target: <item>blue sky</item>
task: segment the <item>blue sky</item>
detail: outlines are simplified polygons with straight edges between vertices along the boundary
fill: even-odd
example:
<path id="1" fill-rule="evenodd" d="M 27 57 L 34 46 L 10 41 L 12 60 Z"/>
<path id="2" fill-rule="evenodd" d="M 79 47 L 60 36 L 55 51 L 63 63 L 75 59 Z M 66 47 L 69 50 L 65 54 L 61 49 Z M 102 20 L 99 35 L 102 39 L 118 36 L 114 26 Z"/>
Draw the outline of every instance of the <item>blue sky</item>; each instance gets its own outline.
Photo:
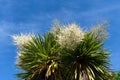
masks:
<path id="1" fill-rule="evenodd" d="M 28 33 L 30 32 L 43 34 L 45 32 L 49 30 L 53 23 L 53 19 L 57 19 L 63 24 L 74 22 L 75 22 L 84 28 L 90 28 L 90 27 L 99 23 L 101 23 L 105 20 L 107 20 L 109 24 L 108 25 L 109 38 L 108 39 L 105 46 L 110 52 L 111 56 L 110 58 L 111 62 L 111 68 L 115 71 L 116 71 L 120 70 L 120 65 L 119 61 L 120 53 L 119 55 L 120 50 L 120 46 L 119 48 L 120 42 L 120 30 L 119 32 L 120 26 L 120 0 L 0 0 L 0 74 L 0 80 L 17 80 L 14 75 L 15 74 L 18 72 L 17 68 L 15 67 L 16 57 L 17 53 L 15 52 L 17 51 L 16 46 L 13 45 L 13 41 L 12 40 L 11 35 L 22 33 Z"/>

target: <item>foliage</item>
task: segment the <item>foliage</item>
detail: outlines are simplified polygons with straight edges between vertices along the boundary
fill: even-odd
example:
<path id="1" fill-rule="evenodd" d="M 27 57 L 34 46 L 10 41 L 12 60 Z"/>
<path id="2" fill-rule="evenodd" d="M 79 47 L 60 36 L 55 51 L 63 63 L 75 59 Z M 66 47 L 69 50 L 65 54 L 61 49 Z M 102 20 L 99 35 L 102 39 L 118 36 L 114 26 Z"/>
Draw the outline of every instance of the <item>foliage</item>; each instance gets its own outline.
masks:
<path id="1" fill-rule="evenodd" d="M 106 80 L 120 80 L 120 71 L 117 72 L 113 71 L 111 73 L 112 76 L 108 79 Z"/>
<path id="2" fill-rule="evenodd" d="M 109 69 L 109 54 L 107 50 L 105 49 L 104 48 L 104 42 L 106 38 L 105 34 L 106 32 L 99 26 L 101 28 L 95 28 L 90 31 L 83 31 L 78 25 L 74 24 L 71 24 L 67 25 L 58 25 L 58 27 L 54 27 L 51 31 L 47 33 L 42 37 L 39 34 L 34 36 L 31 36 L 32 40 L 26 41 L 24 45 L 23 43 L 21 48 L 17 43 L 18 49 L 19 47 L 18 54 L 21 54 L 18 57 L 17 66 L 22 70 L 24 70 L 21 73 L 17 74 L 18 78 L 28 80 L 106 80 L 111 77 L 111 75 Z M 103 34 L 104 31 L 104 35 Z"/>
<path id="3" fill-rule="evenodd" d="M 119 70 L 116 74 L 115 78 L 116 80 L 120 80 L 120 72 Z"/>

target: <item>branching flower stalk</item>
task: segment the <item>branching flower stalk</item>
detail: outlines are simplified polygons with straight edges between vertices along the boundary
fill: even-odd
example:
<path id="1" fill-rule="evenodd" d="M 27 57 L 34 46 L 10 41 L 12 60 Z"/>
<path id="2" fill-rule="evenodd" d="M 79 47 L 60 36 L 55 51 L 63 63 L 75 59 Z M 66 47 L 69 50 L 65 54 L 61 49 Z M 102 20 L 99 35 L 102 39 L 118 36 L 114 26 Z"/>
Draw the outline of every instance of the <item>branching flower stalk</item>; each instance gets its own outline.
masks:
<path id="1" fill-rule="evenodd" d="M 106 30 L 106 24 L 99 24 L 99 25 L 92 27 L 91 30 L 92 34 L 96 37 L 97 40 L 102 41 L 106 40 L 108 38 L 108 34 Z"/>

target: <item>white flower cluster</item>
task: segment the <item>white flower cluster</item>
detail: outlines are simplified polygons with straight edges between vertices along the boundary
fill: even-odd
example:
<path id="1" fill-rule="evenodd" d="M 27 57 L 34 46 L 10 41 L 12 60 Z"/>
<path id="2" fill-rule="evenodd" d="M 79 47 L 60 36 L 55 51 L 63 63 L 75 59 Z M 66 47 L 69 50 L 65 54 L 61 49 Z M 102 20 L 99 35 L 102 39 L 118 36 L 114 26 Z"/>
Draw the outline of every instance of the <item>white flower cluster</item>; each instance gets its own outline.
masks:
<path id="1" fill-rule="evenodd" d="M 99 24 L 101 25 L 98 25 L 92 28 L 91 32 L 93 33 L 97 40 L 103 41 L 101 40 L 106 40 L 108 36 L 106 28 L 106 26 Z"/>
<path id="2" fill-rule="evenodd" d="M 25 44 L 30 41 L 32 41 L 32 37 L 34 37 L 34 35 L 32 34 L 19 34 L 21 35 L 16 35 L 12 36 L 12 37 L 14 41 L 16 46 L 17 45 L 19 47 L 21 47 Z"/>
<path id="3" fill-rule="evenodd" d="M 84 33 L 81 29 L 80 27 L 79 29 L 79 26 L 75 24 L 70 24 L 66 26 L 65 25 L 63 29 L 61 29 L 60 34 L 57 35 L 58 39 L 57 41 L 61 46 L 69 49 L 74 50 L 80 41 L 82 41 L 82 40 L 84 37 Z"/>

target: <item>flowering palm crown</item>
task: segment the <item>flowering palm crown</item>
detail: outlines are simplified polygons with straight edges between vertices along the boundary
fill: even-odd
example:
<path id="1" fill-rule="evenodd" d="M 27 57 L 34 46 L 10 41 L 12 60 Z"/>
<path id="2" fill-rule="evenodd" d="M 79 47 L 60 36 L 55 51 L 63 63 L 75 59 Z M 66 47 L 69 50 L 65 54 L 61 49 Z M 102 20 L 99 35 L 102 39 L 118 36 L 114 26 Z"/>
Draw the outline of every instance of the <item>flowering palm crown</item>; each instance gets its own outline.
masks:
<path id="1" fill-rule="evenodd" d="M 71 24 L 67 25 L 58 25 L 51 30 L 51 31 L 47 33 L 42 37 L 38 34 L 39 35 L 30 34 L 26 35 L 22 34 L 21 35 L 13 36 L 14 41 L 16 45 L 17 45 L 19 49 L 18 53 L 22 54 L 20 55 L 18 55 L 18 59 L 17 64 L 18 67 L 23 70 L 23 72 L 18 74 L 18 78 L 24 79 L 27 80 L 106 80 L 111 76 L 109 70 L 109 58 L 108 60 L 109 55 L 107 51 L 103 48 L 105 37 L 106 39 L 106 31 L 105 31 L 103 26 L 94 27 L 91 31 L 83 31 L 78 25 L 74 24 Z"/>

